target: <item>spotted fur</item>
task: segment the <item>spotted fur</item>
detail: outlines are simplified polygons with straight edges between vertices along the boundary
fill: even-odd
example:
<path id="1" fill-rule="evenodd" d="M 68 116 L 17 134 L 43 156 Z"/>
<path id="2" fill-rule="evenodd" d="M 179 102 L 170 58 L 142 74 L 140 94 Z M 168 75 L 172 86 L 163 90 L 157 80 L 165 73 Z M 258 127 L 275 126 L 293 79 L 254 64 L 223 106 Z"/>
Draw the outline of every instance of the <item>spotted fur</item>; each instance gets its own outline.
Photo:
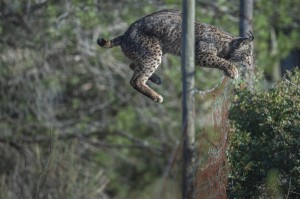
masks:
<path id="1" fill-rule="evenodd" d="M 152 14 L 140 19 L 132 24 L 124 34 L 111 40 L 106 40 L 100 37 L 97 41 L 98 45 L 105 48 L 110 48 L 116 46 L 120 46 L 125 56 L 132 60 L 130 67 L 134 72 L 133 76 L 130 81 L 133 88 L 150 98 L 156 102 L 163 102 L 163 97 L 149 87 L 146 83 L 149 80 L 157 84 L 162 84 L 161 78 L 154 73 L 162 61 L 162 56 L 167 53 L 180 56 L 181 52 L 182 22 L 182 16 L 180 12 L 176 10 L 164 10 Z M 245 66 L 250 64 L 251 49 L 250 44 L 254 38 L 252 34 L 247 38 L 236 37 L 213 26 L 195 21 L 195 64 L 201 66 L 206 67 L 217 68 L 223 71 L 229 77 L 234 79 L 238 77 L 238 71 L 234 63 L 239 61 Z"/>

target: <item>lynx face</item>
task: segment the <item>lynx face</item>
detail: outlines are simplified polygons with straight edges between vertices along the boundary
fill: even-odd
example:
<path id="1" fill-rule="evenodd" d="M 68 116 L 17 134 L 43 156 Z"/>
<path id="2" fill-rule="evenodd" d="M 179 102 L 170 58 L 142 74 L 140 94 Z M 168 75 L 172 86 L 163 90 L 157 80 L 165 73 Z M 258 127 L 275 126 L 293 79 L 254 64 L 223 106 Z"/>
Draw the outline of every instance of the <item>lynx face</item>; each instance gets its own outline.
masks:
<path id="1" fill-rule="evenodd" d="M 252 34 L 253 33 L 249 33 L 251 34 L 249 38 L 240 38 L 236 39 L 231 42 L 230 49 L 227 55 L 228 60 L 232 62 L 241 63 L 243 67 L 249 68 L 251 66 L 252 62 L 252 42 L 254 38 Z"/>
<path id="2" fill-rule="evenodd" d="M 239 48 L 234 50 L 231 54 L 227 55 L 229 56 L 229 58 L 228 60 L 232 62 L 239 63 L 244 67 L 249 68 L 251 65 L 252 59 L 251 61 L 252 54 L 251 45 L 249 44 L 250 45 L 243 46 Z"/>

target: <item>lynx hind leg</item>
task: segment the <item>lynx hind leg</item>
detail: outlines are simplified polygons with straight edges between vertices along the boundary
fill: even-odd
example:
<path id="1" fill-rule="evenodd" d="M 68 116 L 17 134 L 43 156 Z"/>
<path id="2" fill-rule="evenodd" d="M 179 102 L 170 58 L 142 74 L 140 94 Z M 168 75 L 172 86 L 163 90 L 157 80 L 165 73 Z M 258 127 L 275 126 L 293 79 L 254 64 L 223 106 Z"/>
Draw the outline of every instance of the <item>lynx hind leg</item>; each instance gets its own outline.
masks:
<path id="1" fill-rule="evenodd" d="M 153 73 L 149 78 L 149 80 L 155 84 L 160 85 L 163 83 L 162 79 L 159 77 L 161 76 L 159 76 L 155 73 Z M 130 67 L 131 70 L 135 71 L 136 67 L 137 66 L 133 63 L 131 63 L 129 67 Z"/>
<path id="2" fill-rule="evenodd" d="M 149 57 L 149 58 L 142 61 L 143 62 L 135 63 L 135 65 L 136 65 L 132 79 L 131 78 L 130 83 L 134 89 L 135 89 L 146 96 L 152 99 L 153 101 L 161 103 L 163 101 L 163 97 L 156 92 L 146 84 L 147 80 L 152 76 L 159 65 L 161 59 L 154 59 L 154 57 Z"/>
<path id="3" fill-rule="evenodd" d="M 163 97 L 156 92 L 145 83 L 149 80 L 155 82 L 161 82 L 160 78 L 156 78 L 159 76 L 153 74 L 158 67 L 160 65 L 163 53 L 160 44 L 158 40 L 152 37 L 148 37 L 144 35 L 138 35 L 141 37 L 136 37 L 134 42 L 129 39 L 121 46 L 123 51 L 126 56 L 132 60 L 134 64 L 131 65 L 132 68 L 134 68 L 134 74 L 130 82 L 133 88 L 148 97 L 152 99 L 153 101 L 161 103 L 163 101 Z M 135 45 L 138 43 L 140 45 Z"/>
<path id="4" fill-rule="evenodd" d="M 146 86 L 146 81 L 147 81 L 149 77 L 145 74 L 142 72 L 134 72 L 134 74 L 131 80 L 130 81 L 131 86 L 138 91 L 148 97 L 152 99 L 153 101 L 161 103 L 163 101 L 163 97 L 156 92 L 147 85 Z"/>

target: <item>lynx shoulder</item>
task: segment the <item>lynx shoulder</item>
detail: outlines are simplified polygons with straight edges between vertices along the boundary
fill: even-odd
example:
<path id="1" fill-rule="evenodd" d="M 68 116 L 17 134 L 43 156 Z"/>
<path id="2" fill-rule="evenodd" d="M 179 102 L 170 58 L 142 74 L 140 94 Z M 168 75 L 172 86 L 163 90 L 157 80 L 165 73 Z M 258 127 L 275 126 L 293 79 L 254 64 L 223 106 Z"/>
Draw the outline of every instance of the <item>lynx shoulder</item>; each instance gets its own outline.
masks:
<path id="1" fill-rule="evenodd" d="M 181 52 L 182 16 L 180 12 L 176 10 L 164 10 L 149 15 L 142 18 L 133 23 L 124 34 L 111 40 L 106 40 L 100 37 L 97 41 L 98 45 L 105 48 L 109 48 L 120 45 L 123 52 L 132 62 L 129 67 L 134 73 L 130 83 L 136 90 L 150 98 L 156 102 L 162 102 L 164 98 L 146 84 L 148 80 L 160 85 L 162 82 L 161 78 L 154 73 L 160 64 L 163 55 L 167 53 L 179 56 Z M 238 77 L 238 71 L 235 64 L 240 61 L 244 67 L 250 64 L 251 48 L 250 44 L 254 38 L 251 32 L 248 38 L 236 37 L 214 26 L 195 21 L 195 64 L 202 67 L 208 67 L 220 69 L 229 77 L 234 79 Z"/>

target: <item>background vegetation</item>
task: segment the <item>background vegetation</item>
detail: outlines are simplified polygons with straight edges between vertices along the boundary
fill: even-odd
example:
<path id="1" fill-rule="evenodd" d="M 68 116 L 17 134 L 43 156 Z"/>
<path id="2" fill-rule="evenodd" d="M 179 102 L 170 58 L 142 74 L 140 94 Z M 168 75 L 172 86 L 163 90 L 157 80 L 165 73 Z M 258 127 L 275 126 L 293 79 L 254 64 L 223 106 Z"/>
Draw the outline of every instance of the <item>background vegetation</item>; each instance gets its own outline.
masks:
<path id="1" fill-rule="evenodd" d="M 151 85 L 164 96 L 164 104 L 155 104 L 132 89 L 129 84 L 132 73 L 128 68 L 129 62 L 122 54 L 120 48 L 108 49 L 99 49 L 95 41 L 100 35 L 106 38 L 112 38 L 123 33 L 132 22 L 149 13 L 168 8 L 181 9 L 181 0 L 153 0 L 149 1 L 133 0 L 85 0 L 0 0 L 0 125 L 0 199 L 26 198 L 180 198 L 180 189 L 181 89 L 180 58 L 166 55 L 158 72 L 163 78 L 164 82 L 162 86 Z M 268 80 L 277 80 L 279 76 L 279 62 L 300 47 L 299 25 L 299 3 L 295 0 L 286 1 L 276 0 L 270 1 L 256 0 L 254 12 L 255 58 L 258 71 L 263 71 Z M 224 130 L 224 126 L 218 126 L 224 117 L 218 117 L 218 113 L 224 116 L 229 106 L 230 88 L 233 82 L 227 84 L 227 89 L 216 97 L 204 97 L 196 93 L 196 119 L 200 153 L 199 165 L 205 165 L 205 161 L 212 163 L 219 154 L 218 146 L 227 140 L 221 140 L 216 126 Z M 196 19 L 200 21 L 218 26 L 238 36 L 239 5 L 236 1 L 215 0 L 208 1 L 196 0 Z M 197 72 L 197 89 L 207 90 L 220 81 L 222 73 L 216 70 L 199 68 Z M 270 81 L 260 80 L 260 88 L 270 87 Z M 240 143 L 238 134 L 232 143 Z M 242 99 L 246 94 L 240 93 L 236 94 Z M 279 175 L 280 168 L 272 170 Z M 200 189 L 205 191 L 206 186 L 202 184 Z M 205 175 L 200 173 L 199 178 L 203 179 Z M 233 185 L 232 190 L 236 189 L 238 185 Z M 236 160 L 234 164 L 243 163 Z M 295 176 L 291 181 L 294 185 Z"/>
<path id="2" fill-rule="evenodd" d="M 235 99 L 228 118 L 233 122 L 235 128 L 232 133 L 230 146 L 228 150 L 231 169 L 229 180 L 229 195 L 233 198 L 259 198 L 261 195 L 264 198 L 299 198 L 299 194 L 300 182 L 299 178 L 300 174 L 300 136 L 300 73 L 299 69 L 291 72 L 278 84 L 273 88 L 268 91 L 259 91 L 251 93 L 241 85 L 237 90 L 237 96 Z"/>

